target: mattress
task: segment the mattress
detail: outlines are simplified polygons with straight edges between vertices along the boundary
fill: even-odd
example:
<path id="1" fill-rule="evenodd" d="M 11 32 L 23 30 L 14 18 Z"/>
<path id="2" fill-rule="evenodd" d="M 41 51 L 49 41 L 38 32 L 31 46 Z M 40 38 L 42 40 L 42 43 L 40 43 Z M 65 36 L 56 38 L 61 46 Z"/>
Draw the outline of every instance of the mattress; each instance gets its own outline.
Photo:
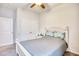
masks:
<path id="1" fill-rule="evenodd" d="M 58 56 L 63 55 L 67 48 L 67 46 L 65 40 L 59 39 L 61 38 L 56 38 L 49 36 L 44 36 L 44 37 L 32 40 L 22 41 L 19 43 L 33 56 Z"/>

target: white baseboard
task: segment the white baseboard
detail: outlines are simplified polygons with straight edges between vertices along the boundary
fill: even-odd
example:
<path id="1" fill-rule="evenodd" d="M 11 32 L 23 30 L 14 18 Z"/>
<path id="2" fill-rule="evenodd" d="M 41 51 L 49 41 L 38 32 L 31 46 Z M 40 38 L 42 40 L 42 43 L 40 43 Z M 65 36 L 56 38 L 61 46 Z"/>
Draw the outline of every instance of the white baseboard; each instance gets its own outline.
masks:
<path id="1" fill-rule="evenodd" d="M 79 56 L 79 52 L 77 51 L 75 51 L 71 49 L 67 49 L 66 51 L 69 51 L 75 54 L 78 54 Z"/>
<path id="2" fill-rule="evenodd" d="M 9 43 L 8 43 L 0 45 L 0 47 L 6 46 L 14 44 L 13 42 Z"/>

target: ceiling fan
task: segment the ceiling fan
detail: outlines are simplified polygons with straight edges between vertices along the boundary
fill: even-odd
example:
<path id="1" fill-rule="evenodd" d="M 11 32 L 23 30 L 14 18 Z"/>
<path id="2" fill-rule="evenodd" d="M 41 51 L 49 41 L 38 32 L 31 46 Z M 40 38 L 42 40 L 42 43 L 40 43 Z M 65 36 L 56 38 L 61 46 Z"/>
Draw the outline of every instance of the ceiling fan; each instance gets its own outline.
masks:
<path id="1" fill-rule="evenodd" d="M 44 3 L 36 4 L 38 3 L 34 3 L 29 7 L 32 8 L 36 6 L 41 7 L 43 9 L 45 9 L 46 8 Z"/>

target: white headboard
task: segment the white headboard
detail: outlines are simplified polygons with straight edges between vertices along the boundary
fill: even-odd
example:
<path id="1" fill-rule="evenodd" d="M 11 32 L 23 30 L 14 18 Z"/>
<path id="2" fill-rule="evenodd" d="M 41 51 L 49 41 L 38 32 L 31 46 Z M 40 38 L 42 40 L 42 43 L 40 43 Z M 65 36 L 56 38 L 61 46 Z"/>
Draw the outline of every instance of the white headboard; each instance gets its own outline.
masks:
<path id="1" fill-rule="evenodd" d="M 65 28 L 61 27 L 55 27 L 45 28 L 46 31 L 52 31 L 50 32 L 56 31 L 65 33 L 65 39 L 64 39 L 68 44 L 69 42 L 69 27 L 67 25 Z"/>
<path id="2" fill-rule="evenodd" d="M 49 27 L 51 28 L 46 28 L 46 31 L 54 31 L 65 32 L 65 29 L 64 28 L 56 27 Z"/>

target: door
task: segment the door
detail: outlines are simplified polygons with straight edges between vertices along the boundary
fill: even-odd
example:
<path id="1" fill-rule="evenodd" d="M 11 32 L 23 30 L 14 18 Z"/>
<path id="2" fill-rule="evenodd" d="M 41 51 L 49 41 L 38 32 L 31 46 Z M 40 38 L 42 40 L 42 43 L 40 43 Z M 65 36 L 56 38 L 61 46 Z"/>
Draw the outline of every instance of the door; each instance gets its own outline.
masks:
<path id="1" fill-rule="evenodd" d="M 13 42 L 13 19 L 12 18 L 0 17 L 0 47 L 6 45 L 12 44 Z"/>

